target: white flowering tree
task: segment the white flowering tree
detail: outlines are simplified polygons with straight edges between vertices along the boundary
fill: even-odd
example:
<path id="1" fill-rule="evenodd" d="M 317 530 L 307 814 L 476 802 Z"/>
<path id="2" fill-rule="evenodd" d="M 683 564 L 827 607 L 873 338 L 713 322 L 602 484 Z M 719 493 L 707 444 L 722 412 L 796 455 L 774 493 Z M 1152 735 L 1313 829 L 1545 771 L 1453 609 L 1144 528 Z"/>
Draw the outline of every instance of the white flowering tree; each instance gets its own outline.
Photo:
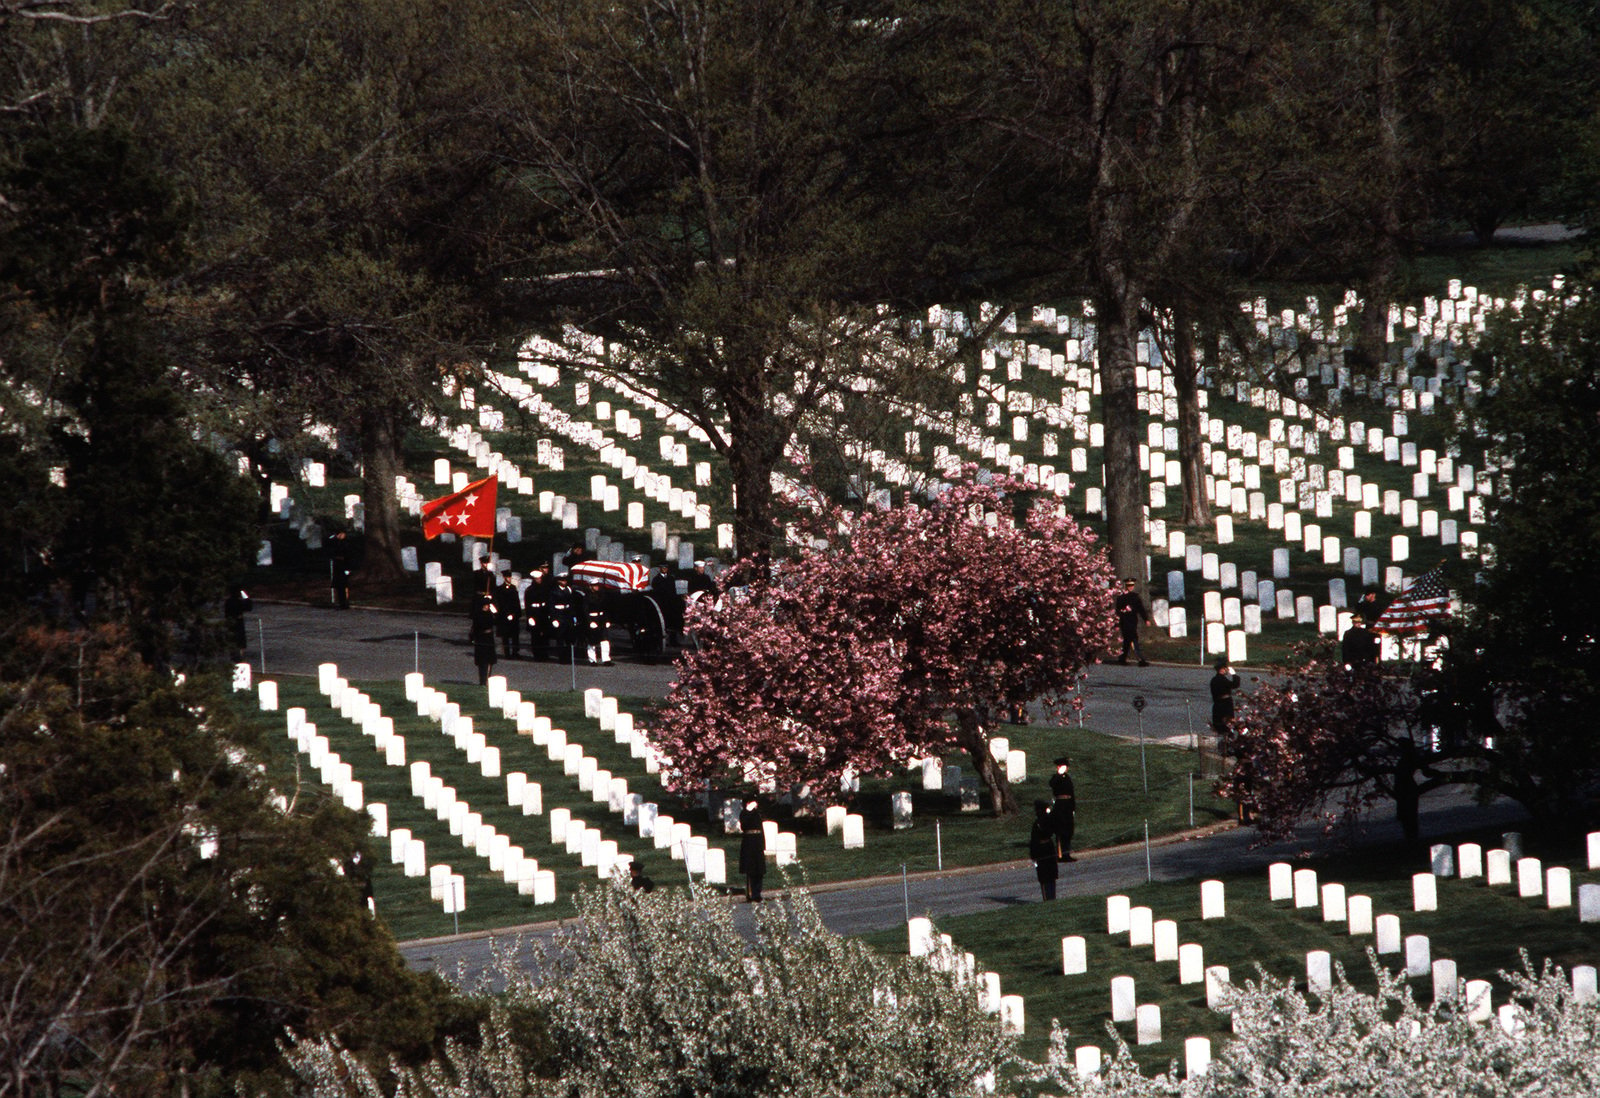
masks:
<path id="1" fill-rule="evenodd" d="M 478 1041 L 451 1043 L 444 1058 L 417 1070 L 391 1065 L 398 1098 L 601 1098 L 742 1098 L 752 1095 L 834 1098 L 841 1096 L 976 1096 L 1015 1063 L 1011 1039 L 1001 1035 L 997 1018 L 980 1010 L 974 988 L 921 960 L 892 959 L 827 930 L 808 894 L 797 888 L 760 908 L 750 937 L 739 931 L 726 900 L 697 888 L 638 893 L 620 885 L 592 890 L 579 900 L 579 914 L 529 974 L 501 965 L 506 991 L 494 996 Z M 376 1097 L 389 1093 L 369 1066 L 328 1039 L 297 1043 L 289 1055 L 307 1094 Z"/>
<path id="2" fill-rule="evenodd" d="M 1339 970 L 1334 987 L 1325 995 L 1306 994 L 1288 981 L 1267 975 L 1233 990 L 1234 1038 L 1223 1045 L 1207 1074 L 1184 1080 L 1177 1070 L 1154 1076 L 1142 1075 L 1124 1044 L 1103 1072 L 1084 1080 L 1075 1073 L 1067 1034 L 1057 1029 L 1041 1077 L 1052 1093 L 1127 1098 L 1279 1098 L 1283 1096 L 1398 1096 L 1432 1098 L 1589 1095 L 1600 1093 L 1600 1006 L 1574 993 L 1566 974 L 1550 965 L 1542 971 L 1502 974 L 1510 990 L 1496 989 L 1496 1004 L 1513 1006 L 1510 1018 L 1475 1019 L 1464 994 L 1453 1002 L 1421 1007 L 1404 979 L 1375 962 L 1376 990 L 1370 993 L 1352 987 Z"/>

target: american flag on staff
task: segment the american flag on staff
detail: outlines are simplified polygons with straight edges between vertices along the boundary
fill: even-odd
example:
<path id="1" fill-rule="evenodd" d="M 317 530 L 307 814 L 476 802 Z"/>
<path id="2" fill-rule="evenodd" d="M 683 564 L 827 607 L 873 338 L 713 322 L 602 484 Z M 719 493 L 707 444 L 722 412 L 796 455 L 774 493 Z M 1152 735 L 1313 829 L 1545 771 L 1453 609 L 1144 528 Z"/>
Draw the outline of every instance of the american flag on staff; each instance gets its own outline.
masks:
<path id="1" fill-rule="evenodd" d="M 1374 631 L 1396 634 L 1415 634 L 1425 632 L 1430 622 L 1448 617 L 1450 613 L 1450 592 L 1444 581 L 1442 565 L 1414 579 L 1411 584 L 1384 612 L 1374 624 Z"/>

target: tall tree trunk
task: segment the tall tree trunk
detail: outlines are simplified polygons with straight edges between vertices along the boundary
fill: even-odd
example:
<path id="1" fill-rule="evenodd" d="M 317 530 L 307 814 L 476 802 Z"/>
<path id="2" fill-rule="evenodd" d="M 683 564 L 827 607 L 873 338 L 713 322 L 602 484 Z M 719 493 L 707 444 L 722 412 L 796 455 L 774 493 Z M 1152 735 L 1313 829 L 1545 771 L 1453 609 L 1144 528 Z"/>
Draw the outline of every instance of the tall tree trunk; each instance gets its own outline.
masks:
<path id="1" fill-rule="evenodd" d="M 381 583 L 398 582 L 405 576 L 400 557 L 399 510 L 395 479 L 403 469 L 401 447 L 404 420 L 387 405 L 380 402 L 363 407 L 360 428 L 363 469 L 363 503 L 365 528 L 363 570 L 365 580 Z"/>
<path id="2" fill-rule="evenodd" d="M 771 475 L 774 468 L 773 463 L 735 443 L 727 452 L 733 491 L 734 531 L 735 551 L 740 558 L 770 554 L 775 538 L 774 520 L 772 509 Z"/>
<path id="3" fill-rule="evenodd" d="M 1104 427 L 1105 495 L 1108 543 L 1112 564 L 1119 577 L 1135 577 L 1142 585 L 1147 578 L 1143 514 L 1145 483 L 1139 460 L 1140 431 L 1136 379 L 1139 293 L 1125 280 L 1096 296 L 1097 343 Z"/>
<path id="4" fill-rule="evenodd" d="M 733 489 L 734 531 L 736 551 L 741 558 L 769 554 L 777 535 L 773 510 L 772 474 L 781 460 L 793 430 L 769 405 L 770 400 L 760 370 L 746 372 L 736 385 L 722 394 L 727 416 L 724 456 L 728 459 Z"/>
<path id="5" fill-rule="evenodd" d="M 970 708 L 957 711 L 958 740 L 973 760 L 979 777 L 989 792 L 992 810 L 999 816 L 1016 815 L 1018 807 L 1003 766 L 993 756 L 985 729 L 978 713 Z"/>
<path id="6" fill-rule="evenodd" d="M 1204 463 L 1198 396 L 1200 365 L 1187 305 L 1179 304 L 1174 309 L 1173 357 L 1172 370 L 1178 405 L 1178 435 L 1183 497 L 1182 522 L 1187 525 L 1210 524 L 1212 517 L 1209 501 L 1203 489 L 1207 470 Z"/>

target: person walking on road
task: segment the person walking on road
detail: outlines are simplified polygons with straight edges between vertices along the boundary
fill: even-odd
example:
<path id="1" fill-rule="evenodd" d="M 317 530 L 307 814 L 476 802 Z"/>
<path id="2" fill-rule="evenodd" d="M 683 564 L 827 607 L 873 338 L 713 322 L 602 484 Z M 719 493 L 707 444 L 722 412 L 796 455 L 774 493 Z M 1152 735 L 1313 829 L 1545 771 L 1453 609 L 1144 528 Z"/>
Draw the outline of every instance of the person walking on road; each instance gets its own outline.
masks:
<path id="1" fill-rule="evenodd" d="M 1053 800 L 1050 806 L 1051 823 L 1059 860 L 1066 862 L 1076 861 L 1070 851 L 1075 828 L 1075 788 L 1070 773 L 1070 759 L 1064 756 L 1055 759 L 1055 772 L 1048 781 Z"/>
<path id="2" fill-rule="evenodd" d="M 1139 637 L 1139 626 L 1142 620 L 1145 625 L 1153 624 L 1149 611 L 1137 590 L 1137 581 L 1130 576 L 1123 581 L 1123 591 L 1116 597 L 1114 606 L 1123 643 L 1122 651 L 1117 663 L 1126 665 L 1130 649 L 1136 656 L 1140 667 L 1148 666 Z"/>
<path id="3" fill-rule="evenodd" d="M 1212 702 L 1211 723 L 1220 743 L 1226 741 L 1231 731 L 1231 725 L 1235 712 L 1233 695 L 1240 685 L 1240 676 L 1234 672 L 1226 659 L 1218 659 L 1215 664 L 1215 673 L 1209 685 Z"/>
<path id="4" fill-rule="evenodd" d="M 1051 901 L 1055 899 L 1059 873 L 1056 842 L 1052 821 L 1053 811 L 1049 802 L 1039 801 L 1035 805 L 1036 818 L 1031 828 L 1029 840 L 1029 855 L 1034 867 L 1040 887 L 1042 900 Z"/>

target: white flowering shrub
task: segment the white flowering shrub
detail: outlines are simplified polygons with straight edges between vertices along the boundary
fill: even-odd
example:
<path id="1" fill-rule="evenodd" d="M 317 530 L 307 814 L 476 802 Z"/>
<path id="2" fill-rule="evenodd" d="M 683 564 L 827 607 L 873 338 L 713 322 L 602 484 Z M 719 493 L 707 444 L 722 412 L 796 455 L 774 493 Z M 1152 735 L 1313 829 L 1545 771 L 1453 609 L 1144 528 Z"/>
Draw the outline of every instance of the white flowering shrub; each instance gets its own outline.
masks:
<path id="1" fill-rule="evenodd" d="M 502 966 L 506 990 L 495 997 L 477 1044 L 453 1043 L 442 1060 L 417 1070 L 390 1065 L 384 1085 L 373 1071 L 330 1039 L 296 1043 L 288 1053 L 306 1094 L 376 1098 L 390 1089 L 404 1098 L 742 1098 L 753 1095 L 811 1098 L 975 1095 L 1005 1076 L 1015 1057 L 995 1018 L 979 1009 L 975 988 L 919 960 L 892 959 L 827 930 L 807 893 L 796 889 L 756 910 L 753 938 L 738 932 L 728 902 L 699 889 L 638 893 L 623 887 L 600 887 L 580 897 L 578 916 L 528 974 Z M 548 1043 L 530 1056 L 526 1042 Z M 537 1015 L 543 1026 L 524 1024 Z"/>
<path id="2" fill-rule="evenodd" d="M 1038 1076 L 1050 1091 L 1064 1095 L 1103 1095 L 1118 1098 L 1358 1098 L 1499 1098 L 1503 1096 L 1567 1098 L 1600 1094 L 1600 1008 L 1575 996 L 1565 974 L 1549 966 L 1541 973 L 1507 974 L 1517 1014 L 1509 1029 L 1498 1019 L 1470 1020 L 1466 1002 L 1419 1006 L 1405 980 L 1374 962 L 1378 990 L 1371 994 L 1351 987 L 1340 970 L 1333 990 L 1326 995 L 1307 995 L 1286 981 L 1267 975 L 1233 989 L 1234 1036 L 1220 1048 L 1208 1074 L 1185 1081 L 1177 1069 L 1151 1078 L 1141 1075 L 1123 1044 L 1101 1074 L 1081 1080 L 1074 1071 L 1066 1033 L 1054 1031 L 1049 1061 Z"/>

